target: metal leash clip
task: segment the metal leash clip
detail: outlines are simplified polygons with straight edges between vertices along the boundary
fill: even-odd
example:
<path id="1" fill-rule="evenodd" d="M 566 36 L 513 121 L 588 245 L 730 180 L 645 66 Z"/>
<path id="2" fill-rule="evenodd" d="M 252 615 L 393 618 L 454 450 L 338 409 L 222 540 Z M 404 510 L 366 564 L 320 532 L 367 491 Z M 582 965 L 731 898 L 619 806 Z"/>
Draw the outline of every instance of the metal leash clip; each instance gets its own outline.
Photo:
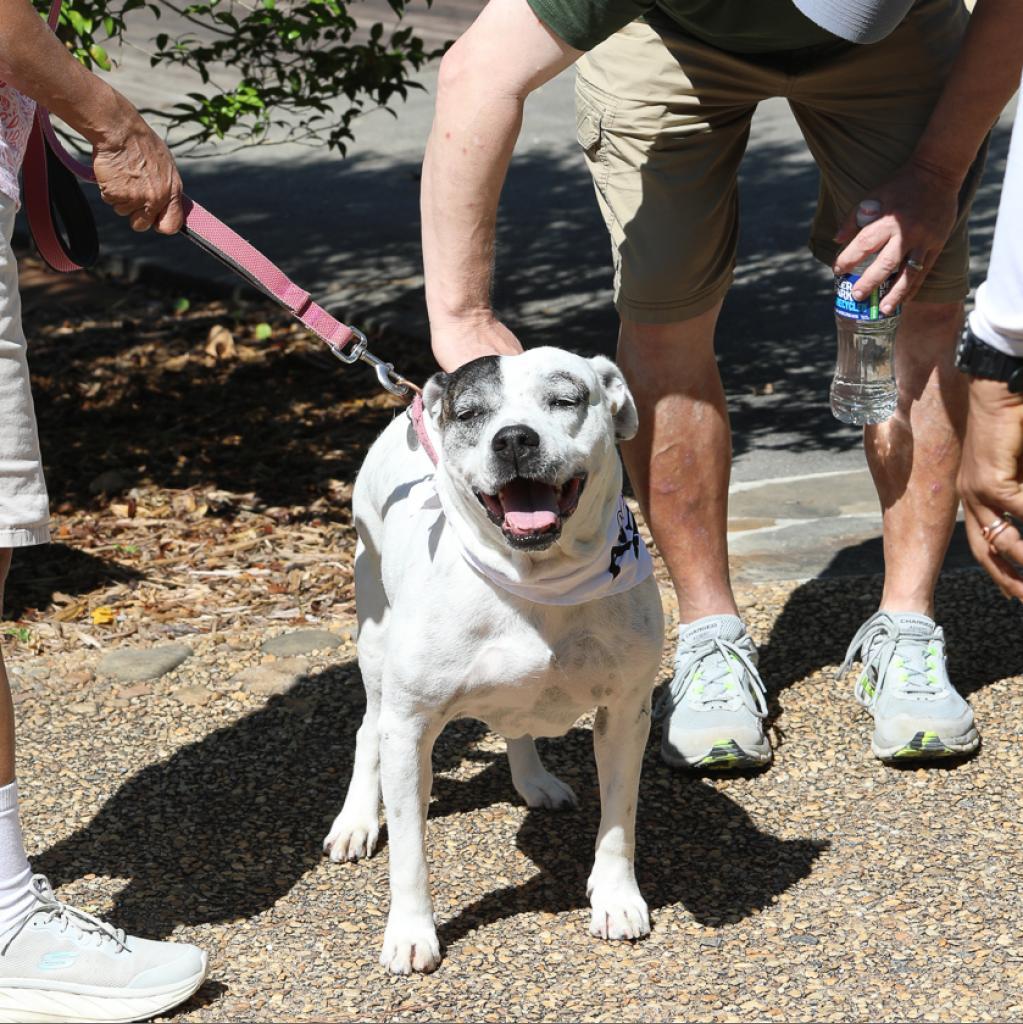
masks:
<path id="1" fill-rule="evenodd" d="M 365 334 L 356 328 L 351 328 L 355 341 L 347 351 L 330 345 L 330 348 L 335 357 L 344 363 L 350 365 L 358 361 L 365 362 L 374 369 L 379 385 L 395 396 L 405 398 L 410 397 L 411 393 L 418 390 L 413 384 L 395 372 L 393 364 L 383 361 L 368 350 L 368 340 Z"/>

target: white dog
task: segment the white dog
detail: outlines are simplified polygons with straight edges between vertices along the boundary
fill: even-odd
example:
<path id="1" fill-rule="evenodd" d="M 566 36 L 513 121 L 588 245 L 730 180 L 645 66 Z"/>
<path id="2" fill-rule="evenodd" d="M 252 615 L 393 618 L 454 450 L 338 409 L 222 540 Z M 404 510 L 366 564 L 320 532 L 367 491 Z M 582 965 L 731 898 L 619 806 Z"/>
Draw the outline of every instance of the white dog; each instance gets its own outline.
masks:
<path id="1" fill-rule="evenodd" d="M 530 807 L 566 807 L 576 803 L 571 789 L 544 769 L 532 737 L 563 735 L 583 713 L 597 707 L 593 734 L 603 809 L 589 884 L 592 934 L 611 939 L 634 939 L 649 933 L 648 910 L 635 881 L 633 862 L 638 785 L 663 637 L 662 611 L 650 559 L 621 495 L 622 473 L 615 442 L 635 435 L 638 415 L 619 369 L 606 358 L 585 359 L 552 347 L 513 357 L 486 357 L 431 379 L 424 389 L 421 420 L 399 417 L 371 448 L 356 484 L 352 503 L 359 536 L 355 572 L 359 632 L 358 655 L 367 701 L 347 797 L 323 845 L 333 861 L 370 856 L 377 842 L 381 785 L 389 831 L 391 905 L 380 962 L 394 972 L 431 971 L 441 959 L 428 883 L 425 837 L 433 744 L 446 723 L 458 717 L 476 717 L 505 737 L 514 787 Z"/>

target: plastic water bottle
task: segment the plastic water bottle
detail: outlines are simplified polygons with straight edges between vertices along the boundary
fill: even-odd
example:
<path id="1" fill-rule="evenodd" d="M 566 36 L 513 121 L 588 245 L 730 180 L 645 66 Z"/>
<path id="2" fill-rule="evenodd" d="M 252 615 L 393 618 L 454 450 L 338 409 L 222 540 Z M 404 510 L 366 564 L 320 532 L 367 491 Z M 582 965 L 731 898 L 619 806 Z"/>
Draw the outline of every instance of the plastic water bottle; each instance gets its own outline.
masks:
<path id="1" fill-rule="evenodd" d="M 871 262 L 869 258 L 856 267 L 852 274 L 836 275 L 834 308 L 838 343 L 836 366 L 830 390 L 830 405 L 834 416 L 842 422 L 858 425 L 880 423 L 890 418 L 897 406 L 898 394 L 895 376 L 895 342 L 901 307 L 888 317 L 880 311 L 880 302 L 894 284 L 894 274 L 861 300 L 853 299 L 852 288 Z M 865 199 L 857 209 L 857 225 L 861 228 L 880 217 L 880 202 Z"/>

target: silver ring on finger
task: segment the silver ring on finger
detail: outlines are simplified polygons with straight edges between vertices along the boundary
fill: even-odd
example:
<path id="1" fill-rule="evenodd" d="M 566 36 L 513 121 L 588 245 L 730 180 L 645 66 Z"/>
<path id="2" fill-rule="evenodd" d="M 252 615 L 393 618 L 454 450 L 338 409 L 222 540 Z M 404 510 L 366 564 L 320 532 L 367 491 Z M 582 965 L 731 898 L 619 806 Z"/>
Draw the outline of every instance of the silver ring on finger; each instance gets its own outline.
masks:
<path id="1" fill-rule="evenodd" d="M 986 535 L 986 541 L 991 555 L 999 558 L 1003 556 L 996 545 L 997 538 L 1007 529 L 1014 524 L 1009 517 L 1005 516 L 1004 518 L 990 526 Z"/>
<path id="2" fill-rule="evenodd" d="M 917 272 L 923 271 L 925 265 L 920 261 L 911 257 L 906 257 L 905 264 L 907 268 Z"/>
<path id="3" fill-rule="evenodd" d="M 981 529 L 982 536 L 988 543 L 1011 524 L 1011 518 L 1008 513 L 1002 513 L 999 517 L 989 524 Z"/>

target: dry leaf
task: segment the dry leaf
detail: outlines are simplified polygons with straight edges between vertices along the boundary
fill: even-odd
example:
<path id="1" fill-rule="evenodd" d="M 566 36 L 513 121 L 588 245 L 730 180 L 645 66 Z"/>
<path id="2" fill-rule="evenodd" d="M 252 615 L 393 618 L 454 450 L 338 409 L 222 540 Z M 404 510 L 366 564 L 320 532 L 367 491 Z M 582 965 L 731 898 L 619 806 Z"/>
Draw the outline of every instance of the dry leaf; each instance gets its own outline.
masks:
<path id="1" fill-rule="evenodd" d="M 218 360 L 234 358 L 237 353 L 233 336 L 229 330 L 221 325 L 213 325 L 209 331 L 205 348 L 205 352 Z"/>
<path id="2" fill-rule="evenodd" d="M 174 372 L 179 372 L 187 366 L 190 360 L 190 355 L 186 354 L 174 357 L 166 360 L 163 364 L 164 369 Z"/>
<path id="3" fill-rule="evenodd" d="M 98 625 L 107 625 L 113 623 L 116 618 L 116 612 L 111 606 L 100 606 L 92 610 L 91 617 L 93 624 Z"/>

